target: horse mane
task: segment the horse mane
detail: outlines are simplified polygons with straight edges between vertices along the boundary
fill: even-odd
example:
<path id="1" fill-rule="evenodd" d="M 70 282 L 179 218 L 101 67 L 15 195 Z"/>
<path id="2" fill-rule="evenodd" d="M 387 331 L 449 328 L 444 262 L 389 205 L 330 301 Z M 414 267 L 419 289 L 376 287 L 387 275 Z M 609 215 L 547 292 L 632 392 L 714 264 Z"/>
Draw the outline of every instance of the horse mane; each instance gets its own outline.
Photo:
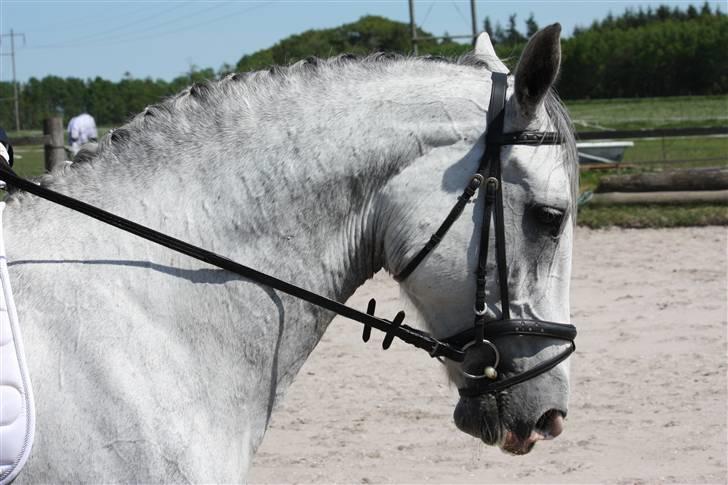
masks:
<path id="1" fill-rule="evenodd" d="M 35 178 L 41 185 L 49 186 L 72 171 L 90 166 L 102 155 L 119 153 L 131 142 L 134 134 L 147 132 L 151 125 L 165 129 L 176 126 L 177 122 L 171 117 L 185 111 L 198 113 L 202 109 L 209 108 L 231 94 L 242 95 L 244 100 L 258 93 L 264 93 L 286 84 L 339 73 L 344 66 L 358 65 L 370 70 L 378 69 L 382 71 L 391 64 L 404 62 L 415 63 L 438 63 L 459 65 L 490 70 L 489 61 L 470 53 L 457 57 L 427 56 L 417 57 L 385 52 L 379 52 L 363 56 L 344 54 L 325 59 L 309 57 L 286 66 L 275 65 L 266 70 L 229 74 L 218 80 L 211 80 L 195 83 L 175 94 L 147 107 L 121 127 L 112 130 L 100 140 L 95 150 L 81 150 L 71 164 L 66 164 L 52 172 Z M 556 132 L 566 140 L 564 161 L 572 188 L 572 201 L 575 208 L 578 191 L 578 160 L 573 126 L 566 110 L 555 91 L 550 89 L 545 98 L 545 108 Z"/>

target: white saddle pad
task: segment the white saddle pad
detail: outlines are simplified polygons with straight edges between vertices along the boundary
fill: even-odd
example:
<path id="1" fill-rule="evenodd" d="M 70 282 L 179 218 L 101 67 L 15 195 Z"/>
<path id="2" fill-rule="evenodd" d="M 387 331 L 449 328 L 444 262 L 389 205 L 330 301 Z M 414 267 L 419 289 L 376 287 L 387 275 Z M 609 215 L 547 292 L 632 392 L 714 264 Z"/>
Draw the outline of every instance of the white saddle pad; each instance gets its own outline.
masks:
<path id="1" fill-rule="evenodd" d="M 2 228 L 2 214 L 6 204 L 0 201 L 0 379 L 0 485 L 6 485 L 13 481 L 24 465 L 30 453 L 33 441 L 35 425 L 35 411 L 31 386 L 25 360 L 17 314 L 10 285 Z"/>

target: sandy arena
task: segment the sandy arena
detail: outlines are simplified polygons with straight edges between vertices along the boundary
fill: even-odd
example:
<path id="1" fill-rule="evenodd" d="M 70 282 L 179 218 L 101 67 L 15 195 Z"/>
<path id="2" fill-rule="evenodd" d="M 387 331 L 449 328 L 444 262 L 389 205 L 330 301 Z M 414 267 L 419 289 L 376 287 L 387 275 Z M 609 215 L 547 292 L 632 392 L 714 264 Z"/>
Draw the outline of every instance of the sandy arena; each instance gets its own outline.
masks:
<path id="1" fill-rule="evenodd" d="M 441 366 L 422 352 L 396 341 L 388 352 L 380 349 L 382 334 L 375 331 L 369 344 L 362 344 L 360 324 L 339 318 L 333 323 L 277 410 L 252 467 L 251 483 L 727 483 L 727 387 L 726 306 L 728 229 L 721 227 L 650 230 L 577 230 L 572 288 L 572 322 L 578 326 L 577 352 L 572 359 L 572 397 L 565 432 L 556 440 L 538 443 L 529 456 L 515 457 L 486 446 L 455 428 L 452 417 L 458 391 L 448 383 Z M 364 310 L 370 296 L 378 299 L 378 314 L 392 316 L 400 309 L 399 290 L 387 276 L 381 273 L 353 296 L 349 304 Z"/>

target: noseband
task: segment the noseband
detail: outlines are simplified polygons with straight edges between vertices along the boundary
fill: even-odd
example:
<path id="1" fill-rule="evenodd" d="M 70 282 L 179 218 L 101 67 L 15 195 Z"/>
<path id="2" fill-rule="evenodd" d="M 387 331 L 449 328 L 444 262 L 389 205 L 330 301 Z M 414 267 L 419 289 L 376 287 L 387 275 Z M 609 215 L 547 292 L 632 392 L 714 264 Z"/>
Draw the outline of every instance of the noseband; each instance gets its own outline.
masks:
<path id="1" fill-rule="evenodd" d="M 504 145 L 521 145 L 562 144 L 561 136 L 552 132 L 523 132 L 503 133 L 503 122 L 506 96 L 507 75 L 492 73 L 493 84 L 487 120 L 486 148 L 478 170 L 443 223 L 425 246 L 395 278 L 401 281 L 406 279 L 436 246 L 462 212 L 468 201 L 485 183 L 485 207 L 480 244 L 475 301 L 475 320 L 472 328 L 443 340 L 438 340 L 426 332 L 403 324 L 405 313 L 400 311 L 392 321 L 374 316 L 375 301 L 371 300 L 366 313 L 206 250 L 54 191 L 18 176 L 6 162 L 0 158 L 0 179 L 11 186 L 81 213 L 162 246 L 303 300 L 364 324 L 363 339 L 368 342 L 373 327 L 386 333 L 382 346 L 387 350 L 395 337 L 427 352 L 431 357 L 445 358 L 459 363 L 467 385 L 459 390 L 462 396 L 474 396 L 502 390 L 548 371 L 569 356 L 575 349 L 576 329 L 572 325 L 535 320 L 511 319 L 509 311 L 501 180 L 500 147 Z M 571 343 L 569 348 L 523 372 L 505 377 L 509 373 L 498 370 L 502 355 L 496 345 L 497 339 L 507 336 L 552 338 Z M 491 217 L 495 220 L 496 258 L 499 275 L 502 319 L 486 321 L 485 282 L 490 223 Z"/>
<path id="2" fill-rule="evenodd" d="M 558 145 L 564 142 L 556 132 L 527 131 L 503 133 L 507 85 L 507 74 L 492 73 L 492 88 L 487 117 L 486 147 L 477 171 L 447 217 L 423 248 L 409 262 L 395 278 L 399 281 L 406 279 L 438 244 L 462 213 L 466 205 L 479 189 L 485 188 L 483 218 L 481 230 L 477 268 L 473 326 L 467 330 L 447 338 L 442 341 L 463 350 L 465 356 L 459 368 L 465 379 L 465 386 L 459 389 L 461 396 L 474 396 L 502 390 L 546 372 L 567 358 L 575 349 L 576 328 L 572 325 L 538 320 L 512 319 L 510 313 L 507 273 L 501 173 L 501 147 L 505 145 Z M 522 372 L 506 377 L 497 370 L 502 358 L 495 341 L 506 336 L 535 337 L 557 339 L 569 343 L 569 347 L 556 355 Z M 491 218 L 495 229 L 495 260 L 497 266 L 501 305 L 501 319 L 486 321 L 486 276 Z"/>

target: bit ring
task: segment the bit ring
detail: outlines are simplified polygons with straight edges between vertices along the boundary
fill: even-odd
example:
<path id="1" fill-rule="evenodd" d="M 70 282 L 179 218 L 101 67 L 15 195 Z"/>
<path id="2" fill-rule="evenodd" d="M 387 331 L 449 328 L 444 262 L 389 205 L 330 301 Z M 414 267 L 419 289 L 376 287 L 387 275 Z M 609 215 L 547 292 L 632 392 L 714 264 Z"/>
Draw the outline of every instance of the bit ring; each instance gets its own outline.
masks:
<path id="1" fill-rule="evenodd" d="M 483 343 L 491 347 L 494 352 L 495 356 L 495 360 L 493 364 L 486 367 L 491 367 L 496 370 L 500 361 L 500 354 L 497 348 L 493 343 L 486 339 L 479 343 Z M 475 375 L 465 372 L 460 366 L 459 370 L 461 374 L 467 378 L 479 380 L 480 379 L 493 379 L 484 374 L 482 375 Z M 465 351 L 472 346 L 480 342 L 472 341 L 463 347 L 463 351 Z"/>

